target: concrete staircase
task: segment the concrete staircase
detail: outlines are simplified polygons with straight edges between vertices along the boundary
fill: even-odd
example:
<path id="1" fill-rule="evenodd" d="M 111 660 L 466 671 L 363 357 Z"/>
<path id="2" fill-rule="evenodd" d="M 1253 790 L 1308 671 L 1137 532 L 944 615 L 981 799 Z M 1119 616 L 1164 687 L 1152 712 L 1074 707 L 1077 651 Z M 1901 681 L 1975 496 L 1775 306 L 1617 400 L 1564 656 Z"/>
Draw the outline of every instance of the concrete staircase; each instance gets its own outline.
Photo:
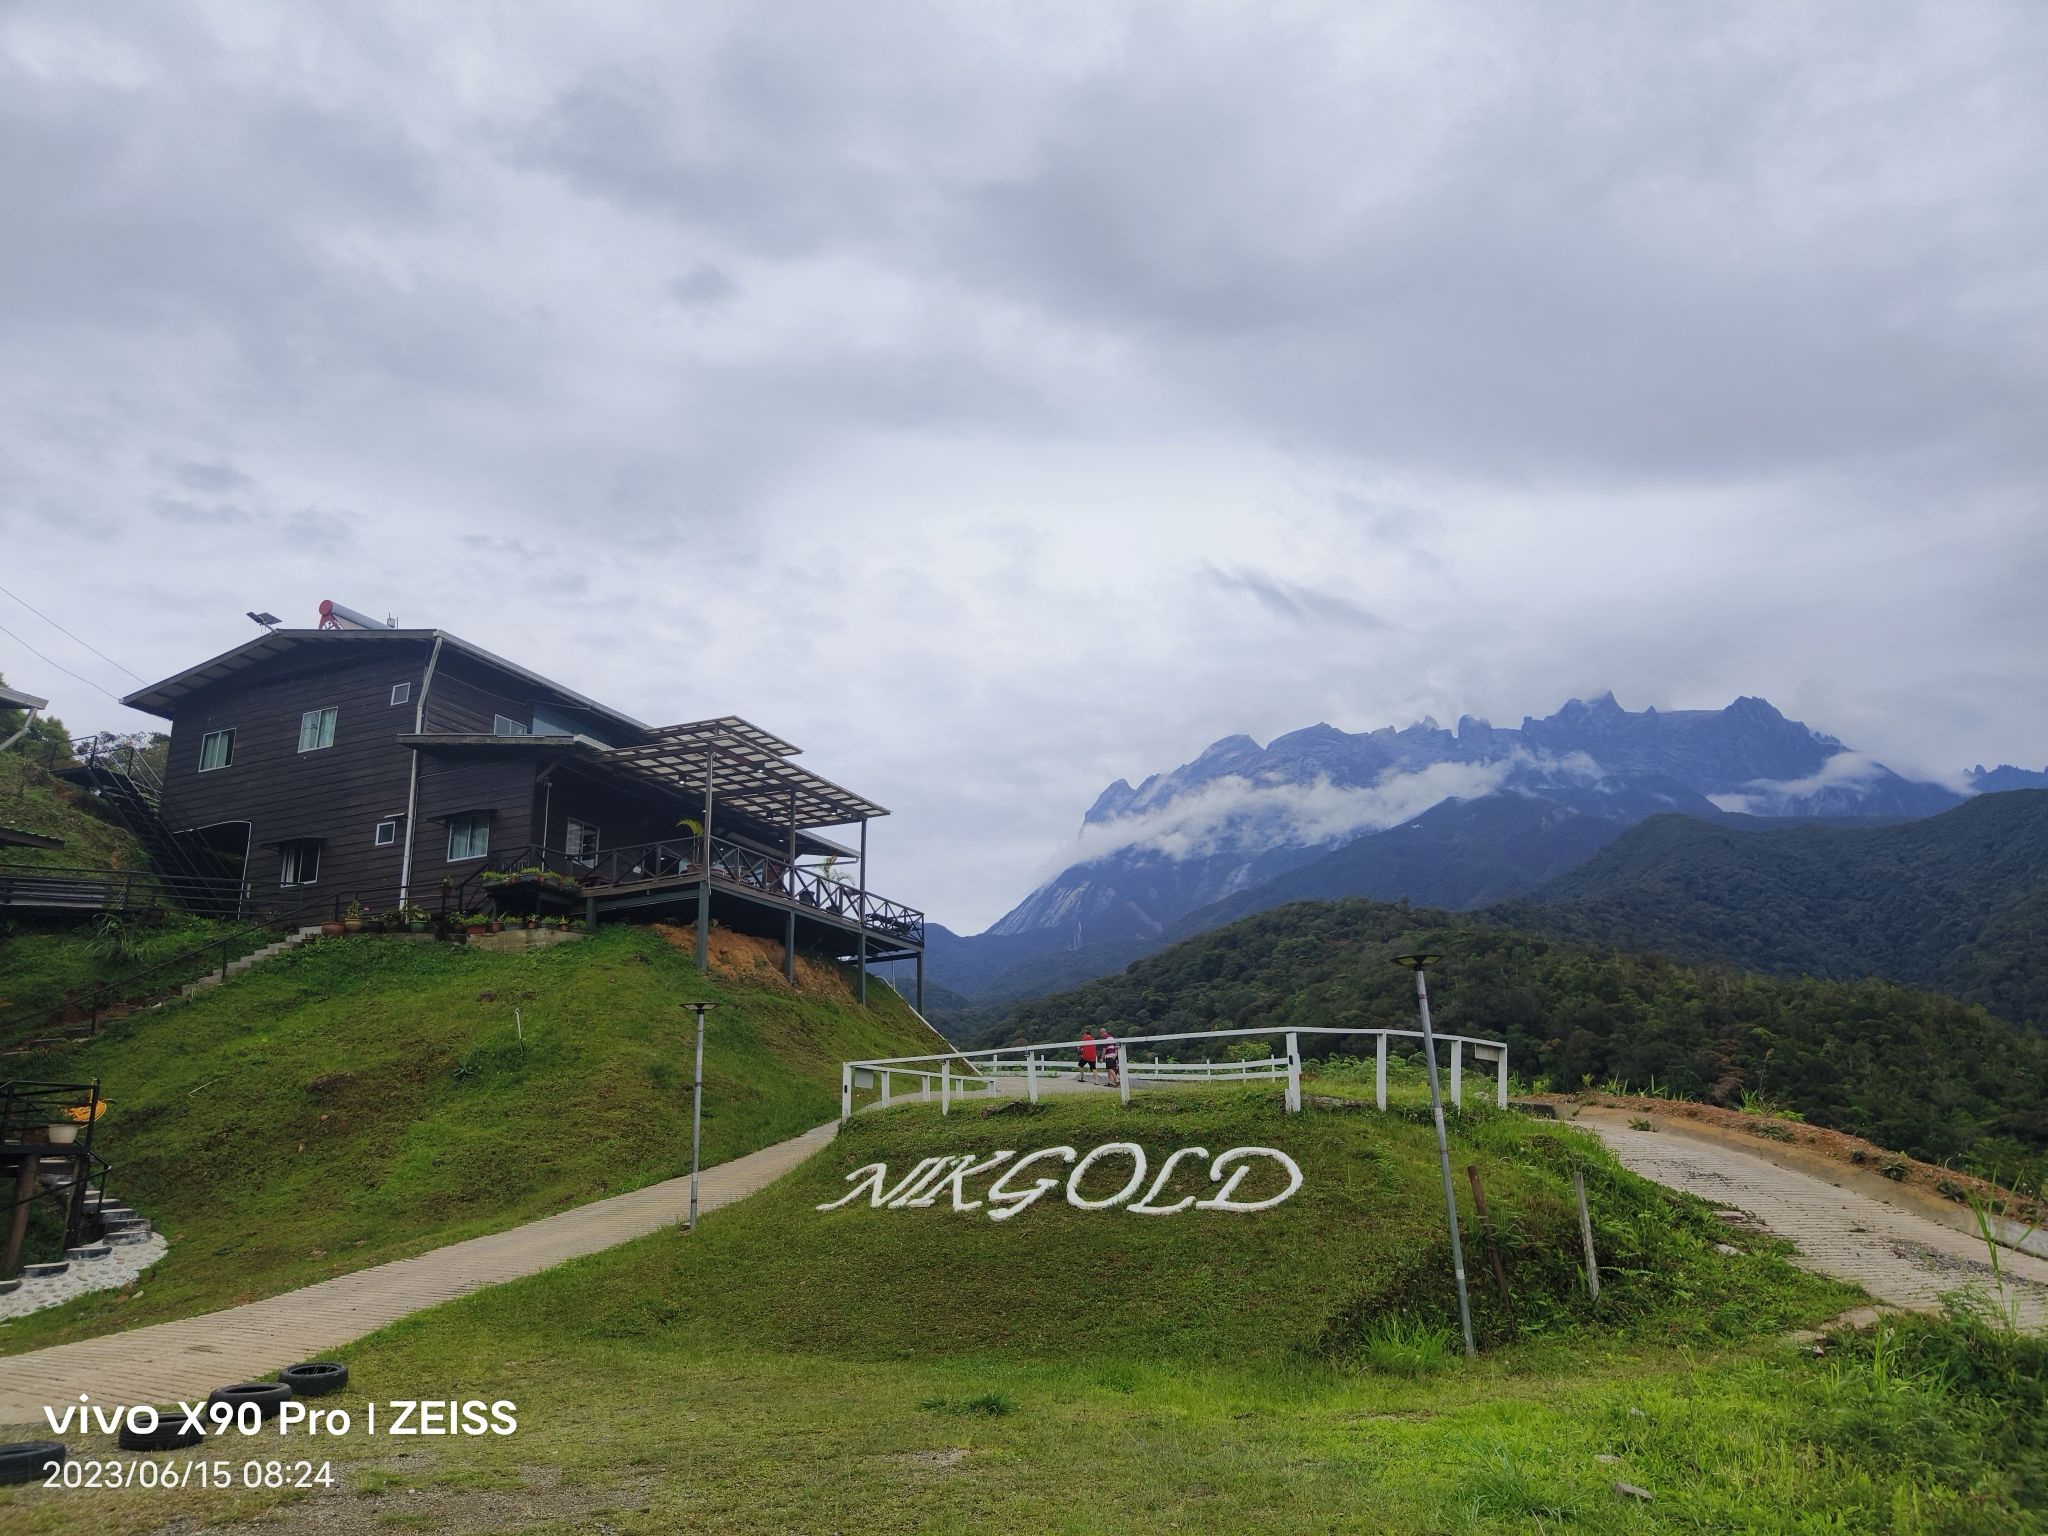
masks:
<path id="1" fill-rule="evenodd" d="M 320 924 L 303 925 L 294 932 L 228 964 L 224 971 L 215 970 L 180 988 L 181 995 L 189 997 L 221 983 L 224 979 L 244 972 L 277 955 L 298 947 L 321 932 Z"/>

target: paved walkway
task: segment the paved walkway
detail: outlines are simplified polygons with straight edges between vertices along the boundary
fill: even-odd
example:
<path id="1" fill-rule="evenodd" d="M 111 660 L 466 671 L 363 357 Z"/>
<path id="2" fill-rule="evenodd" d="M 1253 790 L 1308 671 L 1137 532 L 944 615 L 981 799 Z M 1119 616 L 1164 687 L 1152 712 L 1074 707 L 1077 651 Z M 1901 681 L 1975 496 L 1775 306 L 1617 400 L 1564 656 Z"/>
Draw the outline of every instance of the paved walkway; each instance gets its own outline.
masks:
<path id="1" fill-rule="evenodd" d="M 313 1359 L 418 1310 L 606 1248 L 683 1220 L 688 1212 L 689 1180 L 685 1176 L 576 1208 L 508 1230 L 374 1267 L 240 1307 L 0 1359 L 0 1425 L 40 1424 L 44 1405 L 74 1401 L 81 1391 L 107 1406 L 197 1400 L 211 1390 Z M 743 1198 L 785 1174 L 831 1140 L 837 1122 L 702 1172 L 699 1211 L 713 1210 Z"/>
<path id="2" fill-rule="evenodd" d="M 1908 1309 L 1938 1311 L 1946 1294 L 1971 1286 L 1995 1302 L 1996 1282 L 1984 1243 L 1909 1210 L 1833 1184 L 1814 1174 L 1787 1169 L 1734 1148 L 1666 1128 L 1650 1133 L 1587 1118 L 1574 1123 L 1598 1134 L 1628 1168 L 1650 1179 L 1750 1213 L 1771 1233 L 1795 1243 L 1807 1268 L 1859 1284 L 1881 1302 Z M 2037 1330 L 2048 1326 L 2048 1260 L 2001 1248 L 1999 1255 L 2007 1301 L 2017 1304 L 2022 1325 Z"/>

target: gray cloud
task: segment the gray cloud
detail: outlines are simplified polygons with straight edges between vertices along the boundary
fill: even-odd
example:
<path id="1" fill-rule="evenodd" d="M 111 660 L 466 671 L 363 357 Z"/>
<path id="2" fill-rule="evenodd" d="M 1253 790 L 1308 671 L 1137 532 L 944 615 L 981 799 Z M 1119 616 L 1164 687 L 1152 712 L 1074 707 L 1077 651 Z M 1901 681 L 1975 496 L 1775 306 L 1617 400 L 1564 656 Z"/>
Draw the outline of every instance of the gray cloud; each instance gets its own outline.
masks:
<path id="1" fill-rule="evenodd" d="M 1244 566 L 1222 568 L 1210 563 L 1206 568 L 1211 579 L 1222 589 L 1247 595 L 1273 616 L 1310 627 L 1325 624 L 1369 632 L 1382 631 L 1392 627 L 1387 620 L 1351 599 L 1273 576 L 1268 572 Z"/>
<path id="2" fill-rule="evenodd" d="M 877 836 L 877 884 L 974 928 L 1017 897 L 1106 781 L 1172 766 L 1223 734 L 1546 712 L 1572 693 L 1680 708 L 1756 692 L 1900 768 L 2048 758 L 2038 593 L 2046 587 L 2048 209 L 2034 189 L 2048 146 L 2048 13 L 2024 1 L 1667 10 L 1581 0 L 1531 7 L 1077 5 L 1064 8 L 640 6 L 475 18 L 395 3 L 283 14 L 255 3 L 25 3 L 0 10 L 0 334 L 0 561 L 37 572 L 34 601 L 139 670 L 169 672 L 242 639 L 250 606 L 303 620 L 322 595 L 453 629 L 651 719 L 743 711 L 807 744 L 814 765 L 899 809 Z M 134 726 L 96 694 L 0 653 L 0 672 L 53 695 L 78 725 Z M 124 680 L 40 629 L 66 663 L 122 692 Z"/>

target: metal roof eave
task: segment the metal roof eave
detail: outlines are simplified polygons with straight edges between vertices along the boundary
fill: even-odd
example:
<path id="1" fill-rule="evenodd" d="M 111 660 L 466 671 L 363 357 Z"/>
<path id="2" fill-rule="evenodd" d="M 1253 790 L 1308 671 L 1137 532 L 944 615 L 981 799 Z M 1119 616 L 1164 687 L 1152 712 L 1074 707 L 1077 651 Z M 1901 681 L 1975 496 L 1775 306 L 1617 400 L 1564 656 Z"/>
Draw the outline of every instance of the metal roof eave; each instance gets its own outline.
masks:
<path id="1" fill-rule="evenodd" d="M 225 680 L 261 662 L 309 645 L 376 642 L 444 643 L 475 659 L 503 671 L 567 703 L 642 733 L 651 729 L 647 724 L 441 629 L 279 630 L 267 633 L 171 677 L 127 695 L 121 701 L 125 707 L 173 719 L 170 707 L 201 689 Z"/>

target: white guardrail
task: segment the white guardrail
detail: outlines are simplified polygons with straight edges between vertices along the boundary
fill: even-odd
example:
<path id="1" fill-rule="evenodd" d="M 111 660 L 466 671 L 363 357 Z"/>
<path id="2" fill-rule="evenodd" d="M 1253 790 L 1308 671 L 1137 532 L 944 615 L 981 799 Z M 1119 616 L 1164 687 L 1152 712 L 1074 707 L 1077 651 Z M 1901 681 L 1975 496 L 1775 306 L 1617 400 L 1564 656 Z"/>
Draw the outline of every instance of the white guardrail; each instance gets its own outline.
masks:
<path id="1" fill-rule="evenodd" d="M 1126 1104 L 1134 1086 L 1205 1081 L 1284 1080 L 1287 1112 L 1302 1109 L 1300 1036 L 1376 1038 L 1376 1102 L 1381 1110 L 1387 1105 L 1389 1039 L 1424 1039 L 1421 1030 L 1306 1027 L 1260 1027 L 1117 1038 L 1112 1042 L 1074 1040 L 842 1063 L 841 1120 L 851 1117 L 854 1089 L 879 1086 L 879 1107 L 893 1103 L 898 1079 L 911 1079 L 921 1100 L 931 1101 L 936 1086 L 941 1113 L 949 1113 L 955 1095 L 991 1096 L 1019 1086 L 1035 1105 L 1045 1091 L 1065 1091 L 1077 1076 L 1106 1077 L 1110 1065 L 1100 1052 L 1105 1042 L 1115 1045 L 1119 1093 Z M 1132 1046 L 1281 1036 L 1284 1054 L 1249 1061 L 1137 1061 L 1131 1055 Z M 1474 1066 L 1494 1068 L 1496 1106 L 1507 1107 L 1508 1057 L 1506 1042 L 1440 1033 L 1434 1035 L 1439 1048 L 1448 1047 L 1449 1099 L 1454 1106 L 1462 1104 L 1466 1047 L 1471 1047 Z M 1080 1051 L 1094 1045 L 1098 1059 L 1085 1066 Z"/>

